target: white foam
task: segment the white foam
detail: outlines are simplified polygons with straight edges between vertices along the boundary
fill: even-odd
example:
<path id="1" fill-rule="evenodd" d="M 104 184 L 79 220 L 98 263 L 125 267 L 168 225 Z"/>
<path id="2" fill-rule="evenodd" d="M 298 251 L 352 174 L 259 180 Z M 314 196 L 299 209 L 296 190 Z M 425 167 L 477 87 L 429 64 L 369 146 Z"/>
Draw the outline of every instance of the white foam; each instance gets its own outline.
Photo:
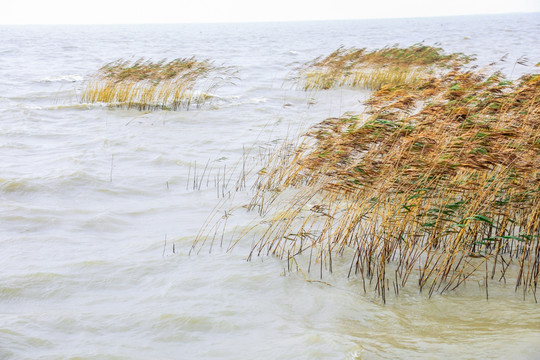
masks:
<path id="1" fill-rule="evenodd" d="M 257 98 L 251 98 L 245 103 L 252 104 L 266 103 L 268 99 L 265 97 L 261 97 Z"/>
<path id="2" fill-rule="evenodd" d="M 41 79 L 40 82 L 77 82 L 82 81 L 84 80 L 83 76 L 74 74 L 70 74 L 68 75 L 64 75 L 52 76 Z"/>

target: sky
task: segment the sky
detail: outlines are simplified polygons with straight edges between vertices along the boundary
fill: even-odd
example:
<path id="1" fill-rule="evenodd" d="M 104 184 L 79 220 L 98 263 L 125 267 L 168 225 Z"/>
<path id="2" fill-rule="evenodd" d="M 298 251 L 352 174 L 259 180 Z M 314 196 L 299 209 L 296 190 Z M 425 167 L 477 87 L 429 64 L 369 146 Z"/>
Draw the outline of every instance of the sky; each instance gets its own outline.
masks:
<path id="1" fill-rule="evenodd" d="M 122 24 L 167 23 L 245 22 L 355 19 L 442 16 L 523 12 L 540 12 L 540 0 L 534 0 L 392 0 L 216 0 L 89 0 L 85 1 L 71 0 L 0 0 L 0 24 Z"/>

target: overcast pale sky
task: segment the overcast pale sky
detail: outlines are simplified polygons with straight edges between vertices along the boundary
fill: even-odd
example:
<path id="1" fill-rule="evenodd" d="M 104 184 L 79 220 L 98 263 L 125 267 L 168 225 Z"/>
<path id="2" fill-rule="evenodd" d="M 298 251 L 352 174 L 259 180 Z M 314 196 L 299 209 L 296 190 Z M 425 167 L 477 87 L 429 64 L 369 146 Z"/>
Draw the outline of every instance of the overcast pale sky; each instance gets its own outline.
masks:
<path id="1" fill-rule="evenodd" d="M 519 12 L 540 12 L 540 0 L 454 0 L 450 1 L 428 0 L 307 0 L 164 0 L 88 0 L 84 1 L 70 0 L 0 0 L 0 24 L 97 24 L 166 23 L 219 22 L 240 22 L 308 20 L 357 19 L 373 18 L 412 17 Z"/>

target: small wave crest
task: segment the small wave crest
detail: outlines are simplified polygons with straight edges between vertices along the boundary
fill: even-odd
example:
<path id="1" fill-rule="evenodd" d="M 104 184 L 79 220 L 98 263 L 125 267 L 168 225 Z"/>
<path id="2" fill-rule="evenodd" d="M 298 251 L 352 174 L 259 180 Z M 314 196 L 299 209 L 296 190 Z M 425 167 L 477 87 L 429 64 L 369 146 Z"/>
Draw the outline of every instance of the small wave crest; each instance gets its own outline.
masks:
<path id="1" fill-rule="evenodd" d="M 107 106 L 107 104 L 101 103 L 94 104 L 90 103 L 74 103 L 70 104 L 56 105 L 41 107 L 36 106 L 35 108 L 38 110 L 53 110 L 70 109 L 74 109 L 89 110 L 95 108 L 102 108 Z"/>
<path id="2" fill-rule="evenodd" d="M 26 192 L 37 191 L 38 189 L 34 184 L 23 179 L 16 180 L 12 179 L 0 178 L 0 193 Z"/>
<path id="3" fill-rule="evenodd" d="M 258 97 L 244 98 L 241 96 L 229 96 L 227 97 L 219 97 L 217 102 L 213 103 L 215 109 L 220 108 L 227 108 L 240 106 L 245 105 L 251 105 L 265 103 L 269 100 L 265 97 Z"/>
<path id="4" fill-rule="evenodd" d="M 0 177 L 0 194 L 13 193 L 31 193 L 35 192 L 46 193 L 62 193 L 75 188 L 92 183 L 96 186 L 102 186 L 109 183 L 105 175 L 101 177 L 90 171 L 78 170 L 72 171 L 68 170 L 63 173 L 57 175 L 53 174 L 38 176 L 4 177 Z"/>
<path id="5" fill-rule="evenodd" d="M 245 103 L 252 104 L 266 103 L 268 99 L 265 97 L 257 97 L 255 98 L 251 98 Z"/>
<path id="6" fill-rule="evenodd" d="M 56 82 L 79 82 L 84 80 L 84 77 L 80 75 L 73 74 L 69 74 L 67 75 L 66 75 L 49 76 L 39 80 L 39 82 L 45 83 Z"/>

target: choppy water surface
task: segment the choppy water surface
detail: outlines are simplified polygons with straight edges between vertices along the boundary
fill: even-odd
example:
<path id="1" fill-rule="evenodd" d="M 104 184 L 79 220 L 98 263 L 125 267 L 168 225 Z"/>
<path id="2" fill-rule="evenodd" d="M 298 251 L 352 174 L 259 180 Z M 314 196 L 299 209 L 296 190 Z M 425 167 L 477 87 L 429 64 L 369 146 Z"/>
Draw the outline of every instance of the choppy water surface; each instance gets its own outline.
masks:
<path id="1" fill-rule="evenodd" d="M 364 294 L 356 280 L 347 280 L 345 274 L 335 272 L 323 279 L 334 286 L 306 282 L 300 273 L 281 276 L 286 265 L 273 257 L 246 262 L 250 241 L 240 242 L 231 254 L 219 248 L 187 256 L 192 242 L 223 191 L 222 175 L 248 156 L 255 160 L 270 146 L 327 117 L 360 110 L 367 93 L 336 90 L 305 94 L 283 82 L 297 65 L 344 45 L 373 48 L 395 44 L 437 43 L 448 51 L 475 53 L 482 67 L 508 54 L 506 61 L 494 65 L 513 78 L 534 68 L 514 64 L 523 55 L 533 65 L 540 61 L 540 14 L 502 16 L 336 22 L 221 25 L 0 27 L 0 257 L 0 359 L 231 359 L 540 358 L 540 310 L 530 297 L 524 300 L 503 284 L 491 290 L 488 302 L 481 287 L 471 283 L 459 291 L 428 299 L 413 288 L 383 306 L 372 293 Z M 82 104 L 76 99 L 88 75 L 105 63 L 120 58 L 176 58 L 195 56 L 240 69 L 237 84 L 220 89 L 211 107 L 174 112 L 142 112 Z M 251 215 L 240 209 L 230 217 L 240 225 L 248 223 Z M 240 202 L 249 193 L 234 193 Z"/>

